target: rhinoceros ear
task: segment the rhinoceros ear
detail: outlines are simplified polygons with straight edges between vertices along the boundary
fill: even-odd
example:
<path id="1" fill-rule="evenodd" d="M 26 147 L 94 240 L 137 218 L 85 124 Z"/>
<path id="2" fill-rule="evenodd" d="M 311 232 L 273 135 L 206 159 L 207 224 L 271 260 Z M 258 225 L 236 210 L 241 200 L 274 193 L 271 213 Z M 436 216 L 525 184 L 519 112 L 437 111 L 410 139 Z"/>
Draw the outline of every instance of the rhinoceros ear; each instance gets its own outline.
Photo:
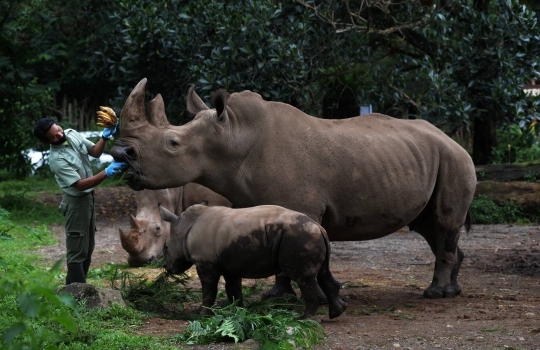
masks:
<path id="1" fill-rule="evenodd" d="M 149 102 L 148 107 L 148 119 L 150 123 L 160 129 L 165 128 L 170 125 L 168 121 L 165 113 L 165 109 L 164 102 L 161 95 L 159 93 L 154 99 Z"/>
<path id="2" fill-rule="evenodd" d="M 145 95 L 145 88 L 147 80 L 145 77 L 135 87 L 126 101 L 121 112 L 120 121 L 120 130 L 135 130 L 148 124 L 148 120 L 146 116 L 144 103 Z"/>
<path id="3" fill-rule="evenodd" d="M 194 114 L 194 115 L 203 110 L 207 110 L 210 109 L 195 92 L 195 86 L 193 85 L 189 88 L 187 98 L 187 109 L 189 113 Z"/>
<path id="4" fill-rule="evenodd" d="M 158 206 L 159 211 L 160 215 L 163 220 L 171 223 L 171 226 L 175 226 L 179 223 L 180 219 L 180 218 L 168 210 L 159 203 Z"/>
<path id="5" fill-rule="evenodd" d="M 218 90 L 214 95 L 212 99 L 212 103 L 214 106 L 216 110 L 218 118 L 217 117 L 218 121 L 222 122 L 226 121 L 228 117 L 226 108 L 227 106 L 227 102 L 228 98 L 230 95 L 227 91 L 223 90 Z"/>

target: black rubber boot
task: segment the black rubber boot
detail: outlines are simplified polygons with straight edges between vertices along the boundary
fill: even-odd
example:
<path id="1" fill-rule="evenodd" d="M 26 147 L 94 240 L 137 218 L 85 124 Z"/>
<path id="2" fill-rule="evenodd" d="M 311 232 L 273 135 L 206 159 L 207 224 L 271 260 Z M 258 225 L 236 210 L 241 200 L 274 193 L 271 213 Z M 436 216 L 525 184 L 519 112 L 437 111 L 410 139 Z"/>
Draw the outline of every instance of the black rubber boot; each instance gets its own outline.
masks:
<path id="1" fill-rule="evenodd" d="M 79 283 L 86 283 L 85 272 L 84 274 L 83 264 L 81 263 L 73 263 L 67 265 L 68 272 L 67 273 L 66 281 L 66 285 L 72 283 L 78 282 Z"/>
<path id="2" fill-rule="evenodd" d="M 83 261 L 82 266 L 83 264 L 83 269 L 85 277 L 88 275 L 89 268 L 91 263 L 91 259 L 90 259 Z"/>

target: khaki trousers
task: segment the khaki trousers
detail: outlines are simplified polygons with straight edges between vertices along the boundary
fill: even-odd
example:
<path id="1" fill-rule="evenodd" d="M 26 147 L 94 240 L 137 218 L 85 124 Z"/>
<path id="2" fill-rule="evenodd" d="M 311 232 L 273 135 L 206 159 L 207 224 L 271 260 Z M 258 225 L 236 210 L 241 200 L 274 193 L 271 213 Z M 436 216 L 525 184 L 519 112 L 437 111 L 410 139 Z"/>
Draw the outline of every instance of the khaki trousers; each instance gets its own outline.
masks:
<path id="1" fill-rule="evenodd" d="M 94 191 L 86 195 L 76 197 L 68 194 L 64 193 L 60 207 L 62 213 L 66 220 L 65 228 L 66 238 L 67 264 L 89 262 L 95 246 L 95 233 L 96 229 L 95 220 L 95 216 Z"/>

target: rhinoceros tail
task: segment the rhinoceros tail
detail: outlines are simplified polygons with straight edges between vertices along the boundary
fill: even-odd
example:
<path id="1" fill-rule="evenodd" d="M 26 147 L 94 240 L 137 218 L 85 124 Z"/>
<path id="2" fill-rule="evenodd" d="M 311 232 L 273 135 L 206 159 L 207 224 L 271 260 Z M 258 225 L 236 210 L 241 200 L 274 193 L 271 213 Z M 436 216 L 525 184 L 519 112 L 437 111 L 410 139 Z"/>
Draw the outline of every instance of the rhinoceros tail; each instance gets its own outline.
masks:
<path id="1" fill-rule="evenodd" d="M 323 226 L 318 225 L 320 229 L 323 236 L 324 241 L 326 248 L 326 253 L 325 260 L 321 268 L 320 273 L 326 273 L 331 270 L 329 270 L 329 264 L 330 258 L 331 248 L 327 234 L 326 230 L 322 227 Z"/>
<path id="2" fill-rule="evenodd" d="M 469 230 L 470 232 L 472 221 L 472 216 L 471 218 L 470 208 L 469 208 L 466 215 L 466 219 L 464 225 L 468 234 Z"/>

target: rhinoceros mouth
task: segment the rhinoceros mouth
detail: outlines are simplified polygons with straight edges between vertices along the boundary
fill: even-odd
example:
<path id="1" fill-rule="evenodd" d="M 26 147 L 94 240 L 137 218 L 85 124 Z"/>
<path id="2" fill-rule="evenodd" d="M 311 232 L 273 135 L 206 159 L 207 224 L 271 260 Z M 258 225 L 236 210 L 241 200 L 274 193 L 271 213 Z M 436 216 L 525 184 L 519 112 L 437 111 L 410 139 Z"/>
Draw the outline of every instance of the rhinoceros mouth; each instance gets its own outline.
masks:
<path id="1" fill-rule="evenodd" d="M 128 258 L 128 262 L 129 266 L 134 267 L 140 267 L 151 264 L 157 261 L 156 257 L 152 255 L 150 258 L 146 257 L 137 256 L 129 255 Z"/>
<path id="2" fill-rule="evenodd" d="M 126 182 L 127 185 L 132 189 L 136 191 L 139 191 L 144 189 L 144 184 L 142 178 L 143 178 L 141 174 L 137 172 L 132 170 L 132 167 L 128 172 L 128 176 Z"/>

